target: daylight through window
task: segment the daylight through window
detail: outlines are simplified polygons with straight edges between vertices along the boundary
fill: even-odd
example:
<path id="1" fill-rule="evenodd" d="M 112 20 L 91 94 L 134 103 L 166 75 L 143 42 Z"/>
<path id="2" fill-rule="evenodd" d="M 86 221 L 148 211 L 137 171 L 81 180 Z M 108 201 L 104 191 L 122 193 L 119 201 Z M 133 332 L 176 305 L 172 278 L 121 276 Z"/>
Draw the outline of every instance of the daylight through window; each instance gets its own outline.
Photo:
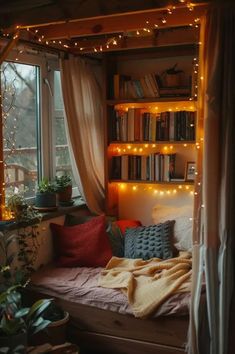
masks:
<path id="1" fill-rule="evenodd" d="M 13 189 L 26 188 L 26 197 L 34 196 L 37 179 L 38 168 L 39 164 L 38 157 L 38 134 L 37 130 L 39 115 L 39 95 L 38 88 L 39 68 L 36 66 L 10 62 L 4 62 L 1 67 L 1 74 L 3 121 L 3 145 L 4 171 L 6 195 Z"/>

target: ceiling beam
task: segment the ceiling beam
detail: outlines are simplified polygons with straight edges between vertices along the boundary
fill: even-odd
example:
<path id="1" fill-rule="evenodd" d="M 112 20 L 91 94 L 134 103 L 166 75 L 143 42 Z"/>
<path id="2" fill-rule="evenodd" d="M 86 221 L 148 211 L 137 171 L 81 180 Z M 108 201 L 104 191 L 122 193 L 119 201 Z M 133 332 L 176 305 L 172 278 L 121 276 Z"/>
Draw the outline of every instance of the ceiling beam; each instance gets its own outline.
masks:
<path id="1" fill-rule="evenodd" d="M 76 41 L 76 47 L 75 42 L 73 48 L 70 43 L 69 51 L 75 54 L 81 54 L 86 53 L 97 50 L 108 51 L 124 50 L 142 48 L 160 47 L 167 46 L 185 45 L 192 44 L 198 44 L 199 38 L 199 29 L 194 27 L 192 28 L 190 27 L 186 29 L 184 28 L 176 28 L 165 30 L 159 31 L 155 31 L 154 35 L 149 35 L 144 37 L 140 36 L 127 37 L 123 37 L 117 41 L 117 45 L 113 45 L 111 40 L 108 49 L 106 46 L 109 41 L 101 36 L 96 39 L 89 39 L 89 37 L 85 40 Z"/>
<path id="2" fill-rule="evenodd" d="M 166 8 L 119 14 L 82 19 L 67 21 L 69 22 L 58 22 L 49 24 L 28 26 L 23 26 L 19 28 L 31 28 L 38 29 L 38 35 L 44 36 L 48 40 L 68 38 L 75 38 L 84 36 L 99 35 L 103 35 L 111 33 L 126 32 L 148 27 L 153 28 L 155 24 L 160 27 L 158 28 L 183 26 L 195 23 L 195 18 L 200 18 L 206 11 L 208 4 L 195 4 L 192 12 L 186 7 L 181 6 L 176 8 L 171 15 L 168 14 Z M 167 18 L 167 23 L 162 23 L 163 18 Z"/>

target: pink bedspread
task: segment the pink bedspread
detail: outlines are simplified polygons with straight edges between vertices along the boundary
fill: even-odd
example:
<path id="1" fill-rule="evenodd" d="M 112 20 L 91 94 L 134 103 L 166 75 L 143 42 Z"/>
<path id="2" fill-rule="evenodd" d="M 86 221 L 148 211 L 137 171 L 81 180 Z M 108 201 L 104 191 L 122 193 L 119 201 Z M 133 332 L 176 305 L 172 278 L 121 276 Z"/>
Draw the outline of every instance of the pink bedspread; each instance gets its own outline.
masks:
<path id="1" fill-rule="evenodd" d="M 97 285 L 100 272 L 103 268 L 89 268 L 85 267 L 67 268 L 59 268 L 52 265 L 50 265 L 45 267 L 33 274 L 31 284 L 31 288 L 44 294 L 55 297 L 64 299 L 73 302 L 96 307 L 101 309 L 113 311 L 123 314 L 132 314 L 131 308 L 128 304 L 126 296 L 121 291 L 99 287 Z M 180 293 L 174 295 L 169 299 L 156 311 L 155 316 L 178 314 L 179 315 L 184 315 L 188 313 L 190 297 L 190 293 Z"/>

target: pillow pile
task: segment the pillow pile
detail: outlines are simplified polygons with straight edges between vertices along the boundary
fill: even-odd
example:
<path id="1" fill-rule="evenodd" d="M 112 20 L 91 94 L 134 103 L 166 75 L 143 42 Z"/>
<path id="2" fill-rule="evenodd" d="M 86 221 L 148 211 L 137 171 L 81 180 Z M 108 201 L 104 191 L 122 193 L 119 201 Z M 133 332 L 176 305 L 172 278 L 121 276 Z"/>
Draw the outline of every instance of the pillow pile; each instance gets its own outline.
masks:
<path id="1" fill-rule="evenodd" d="M 50 225 L 52 231 L 58 265 L 64 267 L 84 266 L 89 267 L 105 267 L 112 256 L 112 249 L 105 229 L 106 225 L 105 215 L 101 216 L 95 217 L 83 224 L 72 226 L 63 226 L 52 223 Z"/>
<path id="2" fill-rule="evenodd" d="M 108 222 L 104 215 L 95 217 L 93 216 L 84 217 L 67 215 L 64 226 L 52 223 L 50 225 L 52 231 L 55 248 L 56 258 L 57 265 L 63 267 L 74 267 L 78 266 L 91 267 L 105 267 L 112 256 L 120 257 L 149 259 L 155 257 L 165 259 L 173 257 L 173 253 L 172 242 L 174 221 L 169 221 L 155 225 L 146 226 L 142 226 L 140 221 L 134 220 L 120 220 L 113 222 Z"/>
<path id="3" fill-rule="evenodd" d="M 142 225 L 140 221 L 136 220 L 130 220 L 126 219 L 122 220 L 112 221 L 114 219 L 111 217 L 107 216 L 105 217 L 106 227 L 106 231 L 111 245 L 113 256 L 120 257 L 124 257 L 124 234 L 127 228 L 131 228 L 135 227 L 140 226 Z M 65 218 L 64 226 L 73 226 L 78 224 L 82 224 L 93 219 L 95 217 L 91 215 L 85 216 L 76 216 L 69 214 L 67 214 Z"/>
<path id="4" fill-rule="evenodd" d="M 163 259 L 172 258 L 174 253 L 172 245 L 174 220 L 168 221 L 155 225 L 145 226 L 129 229 L 126 230 L 124 240 L 125 238 L 125 252 L 124 254 L 126 258 L 141 258 L 145 260 L 155 257 Z"/>

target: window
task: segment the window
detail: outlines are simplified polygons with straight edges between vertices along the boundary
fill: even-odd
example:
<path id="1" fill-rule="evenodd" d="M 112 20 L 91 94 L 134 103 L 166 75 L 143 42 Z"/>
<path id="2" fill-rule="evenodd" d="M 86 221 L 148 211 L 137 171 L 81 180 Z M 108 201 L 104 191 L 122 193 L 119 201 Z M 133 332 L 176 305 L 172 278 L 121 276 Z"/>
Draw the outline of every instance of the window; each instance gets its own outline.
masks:
<path id="1" fill-rule="evenodd" d="M 1 186 L 5 191 L 6 196 L 16 188 L 27 190 L 25 194 L 26 198 L 34 198 L 38 181 L 43 177 L 51 179 L 57 174 L 69 173 L 73 179 L 73 196 L 79 195 L 78 189 L 75 184 L 72 172 L 71 164 L 64 122 L 64 111 L 60 80 L 60 73 L 58 69 L 58 59 L 57 55 L 34 52 L 34 50 L 25 51 L 20 55 L 19 60 L 15 63 L 15 54 L 13 50 L 9 57 L 9 61 L 4 62 L 1 66 L 1 79 L 3 120 L 3 145 L 4 179 L 5 185 Z"/>
<path id="2" fill-rule="evenodd" d="M 54 72 L 54 80 L 53 84 L 54 88 L 54 125 L 53 123 L 54 131 L 54 140 L 55 144 L 54 148 L 55 152 L 55 163 L 56 175 L 61 175 L 67 173 L 71 175 L 73 179 L 73 187 L 75 187 L 75 182 L 73 176 L 71 162 L 66 134 L 64 118 L 64 109 L 63 105 L 61 85 L 60 76 L 60 71 L 56 70 Z"/>
<path id="3" fill-rule="evenodd" d="M 4 62 L 1 67 L 2 106 L 3 114 L 3 146 L 4 172 L 6 195 L 12 187 L 20 189 L 23 184 L 26 188 L 26 196 L 30 197 L 34 196 L 38 173 L 39 169 L 38 140 L 39 110 L 39 67 L 34 65 L 29 65 L 11 62 Z"/>

